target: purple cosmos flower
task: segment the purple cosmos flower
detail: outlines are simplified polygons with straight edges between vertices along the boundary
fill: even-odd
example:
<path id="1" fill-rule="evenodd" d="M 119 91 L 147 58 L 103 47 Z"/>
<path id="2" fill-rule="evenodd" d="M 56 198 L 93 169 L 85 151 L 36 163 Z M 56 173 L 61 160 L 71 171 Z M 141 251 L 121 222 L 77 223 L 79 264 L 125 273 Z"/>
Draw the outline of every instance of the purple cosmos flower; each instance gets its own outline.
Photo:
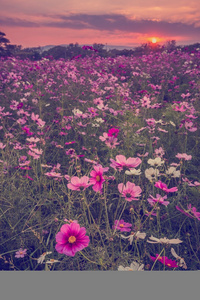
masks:
<path id="1" fill-rule="evenodd" d="M 130 223 L 123 222 L 125 221 L 122 219 L 119 221 L 120 220 L 115 220 L 113 227 L 113 229 L 116 229 L 121 231 L 122 232 L 130 232 L 131 230 L 132 224 Z"/>
<path id="2" fill-rule="evenodd" d="M 28 249 L 24 249 L 24 251 L 21 247 L 15 254 L 15 257 L 18 258 L 23 258 L 27 253 L 26 254 L 27 250 Z"/>

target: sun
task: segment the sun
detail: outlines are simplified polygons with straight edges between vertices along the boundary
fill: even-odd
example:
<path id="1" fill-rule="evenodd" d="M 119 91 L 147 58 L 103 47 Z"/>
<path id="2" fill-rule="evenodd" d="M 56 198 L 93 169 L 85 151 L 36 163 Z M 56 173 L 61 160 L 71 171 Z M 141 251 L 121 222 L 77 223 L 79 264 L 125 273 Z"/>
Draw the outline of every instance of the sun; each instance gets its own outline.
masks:
<path id="1" fill-rule="evenodd" d="M 157 43 L 157 39 L 156 38 L 153 38 L 151 39 L 152 43 L 155 43 L 153 44 Z"/>

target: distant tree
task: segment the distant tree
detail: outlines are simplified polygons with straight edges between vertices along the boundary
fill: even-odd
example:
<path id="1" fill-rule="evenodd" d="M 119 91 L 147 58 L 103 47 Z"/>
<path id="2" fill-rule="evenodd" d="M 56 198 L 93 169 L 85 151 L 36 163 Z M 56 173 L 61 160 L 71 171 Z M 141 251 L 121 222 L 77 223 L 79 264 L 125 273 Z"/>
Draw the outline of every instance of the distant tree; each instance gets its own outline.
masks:
<path id="1" fill-rule="evenodd" d="M 67 50 L 66 47 L 62 46 L 56 46 L 52 48 L 51 48 L 48 50 L 43 52 L 42 55 L 45 56 L 51 56 L 55 59 L 66 58 L 66 54 Z"/>
<path id="2" fill-rule="evenodd" d="M 5 39 L 6 34 L 0 31 L 0 56 L 2 56 L 6 55 L 7 47 L 7 46 L 10 42 L 6 37 Z"/>
<path id="3" fill-rule="evenodd" d="M 174 40 L 169 40 L 165 43 L 164 47 L 169 51 L 172 51 L 176 49 L 177 48 L 176 45 L 176 41 Z"/>

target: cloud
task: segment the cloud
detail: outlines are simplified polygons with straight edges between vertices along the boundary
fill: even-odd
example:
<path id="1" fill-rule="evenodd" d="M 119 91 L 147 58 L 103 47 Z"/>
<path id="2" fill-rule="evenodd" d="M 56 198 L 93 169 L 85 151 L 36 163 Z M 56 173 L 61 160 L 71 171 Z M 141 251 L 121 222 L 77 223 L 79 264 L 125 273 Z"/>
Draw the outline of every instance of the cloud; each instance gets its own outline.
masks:
<path id="1" fill-rule="evenodd" d="M 120 14 L 77 14 L 61 15 L 45 15 L 38 17 L 38 16 L 29 20 L 17 18 L 11 18 L 0 17 L 0 25 L 6 26 L 25 27 L 34 27 L 65 28 L 79 30 L 88 29 L 101 31 L 114 32 L 148 34 L 153 34 L 165 36 L 175 35 L 194 36 L 200 35 L 200 27 L 198 27 L 194 24 L 187 24 L 180 22 L 171 22 L 158 20 L 142 19 L 131 19 L 124 15 Z"/>
<path id="2" fill-rule="evenodd" d="M 18 18 L 4 17 L 0 17 L 0 24 L 1 26 L 16 27 L 40 27 L 40 24 L 38 24 L 35 22 L 22 19 Z"/>

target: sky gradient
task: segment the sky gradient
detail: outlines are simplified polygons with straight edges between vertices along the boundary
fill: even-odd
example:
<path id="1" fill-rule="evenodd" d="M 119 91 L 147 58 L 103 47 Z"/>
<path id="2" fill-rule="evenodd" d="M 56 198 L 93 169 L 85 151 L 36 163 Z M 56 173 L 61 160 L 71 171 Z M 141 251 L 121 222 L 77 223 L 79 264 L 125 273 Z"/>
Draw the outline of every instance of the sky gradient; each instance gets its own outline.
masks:
<path id="1" fill-rule="evenodd" d="M 70 43 L 89 44 L 98 43 L 131 47 L 139 46 L 143 43 L 150 41 L 155 36 L 159 44 L 163 44 L 168 40 L 176 40 L 178 45 L 186 45 L 200 42 L 200 0 L 189 1 L 183 0 L 128 0 L 124 1 L 120 0 L 72 0 L 0 0 L 0 31 L 4 32 L 12 44 L 22 45 L 24 47 L 35 47 L 49 45 L 69 44 Z"/>

